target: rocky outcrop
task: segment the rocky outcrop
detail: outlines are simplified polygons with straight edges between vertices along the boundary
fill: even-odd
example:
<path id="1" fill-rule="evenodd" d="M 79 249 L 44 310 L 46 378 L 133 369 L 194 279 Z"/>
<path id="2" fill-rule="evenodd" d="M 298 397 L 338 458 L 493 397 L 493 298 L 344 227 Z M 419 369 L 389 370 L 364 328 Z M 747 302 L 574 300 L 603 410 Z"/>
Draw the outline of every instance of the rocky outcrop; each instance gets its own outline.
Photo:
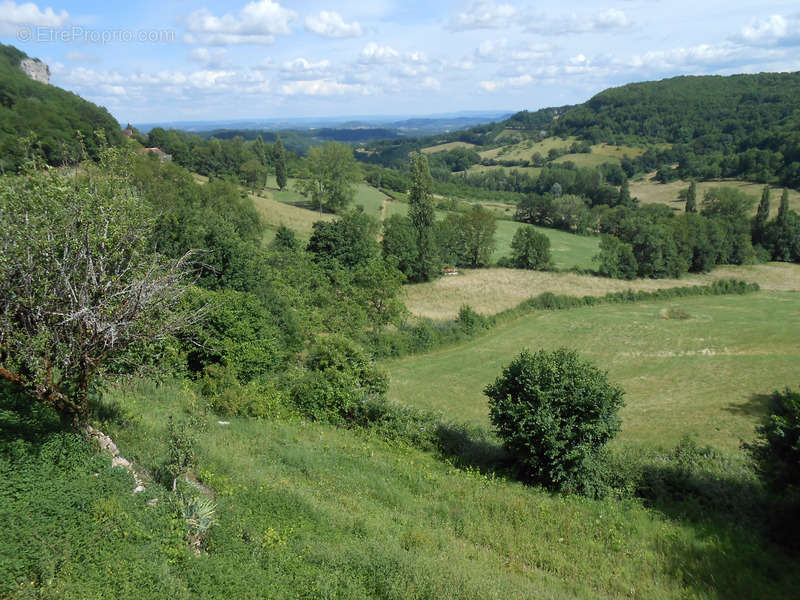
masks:
<path id="1" fill-rule="evenodd" d="M 37 59 L 25 58 L 20 63 L 20 69 L 32 80 L 47 84 L 50 84 L 50 73 L 48 65 Z"/>
<path id="2" fill-rule="evenodd" d="M 83 433 L 97 444 L 101 450 L 109 452 L 112 456 L 112 466 L 125 469 L 131 474 L 136 485 L 132 493 L 139 493 L 145 490 L 144 479 L 142 475 L 134 469 L 130 461 L 121 456 L 117 447 L 109 436 L 87 424 L 83 428 Z"/>

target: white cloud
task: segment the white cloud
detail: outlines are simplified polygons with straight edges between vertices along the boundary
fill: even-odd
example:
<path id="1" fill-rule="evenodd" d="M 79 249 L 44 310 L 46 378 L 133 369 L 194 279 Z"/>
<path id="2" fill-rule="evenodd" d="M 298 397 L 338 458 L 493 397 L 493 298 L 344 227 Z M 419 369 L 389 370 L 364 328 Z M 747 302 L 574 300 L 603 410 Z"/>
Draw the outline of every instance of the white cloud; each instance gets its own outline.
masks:
<path id="1" fill-rule="evenodd" d="M 368 89 L 364 85 L 341 83 L 333 80 L 321 79 L 309 80 L 297 81 L 286 83 L 281 86 L 281 93 L 288 96 L 302 95 L 309 96 L 338 96 L 348 94 L 368 94 Z"/>
<path id="2" fill-rule="evenodd" d="M 734 36 L 734 40 L 745 44 L 757 46 L 768 46 L 781 45 L 786 46 L 800 44 L 800 17 L 786 17 L 779 15 L 771 15 L 770 17 L 760 20 L 755 20 L 741 29 L 739 35 Z"/>
<path id="3" fill-rule="evenodd" d="M 484 80 L 479 82 L 480 87 L 489 92 L 495 92 L 507 87 L 524 87 L 530 85 L 534 80 L 532 76 L 526 73 L 519 76 L 505 78 L 498 80 Z"/>
<path id="4" fill-rule="evenodd" d="M 433 90 L 439 90 L 441 87 L 440 82 L 435 78 L 431 76 L 426 76 L 423 80 L 420 86 L 422 89 Z"/>
<path id="5" fill-rule="evenodd" d="M 219 48 L 212 50 L 203 47 L 192 49 L 189 55 L 189 59 L 205 66 L 218 67 L 230 66 L 230 62 L 227 57 L 227 50 L 223 48 Z"/>
<path id="6" fill-rule="evenodd" d="M 623 30 L 631 27 L 631 22 L 623 11 L 612 8 L 596 14 L 585 16 L 580 16 L 574 13 L 568 16 L 551 20 L 542 18 L 536 22 L 528 24 L 525 30 L 545 35 L 562 35 L 572 33 L 606 32 Z"/>
<path id="7" fill-rule="evenodd" d="M 258 0 L 247 4 L 239 11 L 238 17 L 228 13 L 220 17 L 216 16 L 205 8 L 192 12 L 187 18 L 187 30 L 191 33 L 184 38 L 187 43 L 203 43 L 211 45 L 244 44 L 273 44 L 275 35 L 289 35 L 291 31 L 291 23 L 297 17 L 296 13 L 271 0 Z"/>
<path id="8" fill-rule="evenodd" d="M 0 3 L 0 35 L 14 35 L 20 25 L 30 25 L 44 27 L 61 27 L 70 17 L 64 9 L 59 14 L 49 7 L 42 11 L 36 4 L 30 2 L 21 4 L 11 1 L 5 0 Z"/>
<path id="9" fill-rule="evenodd" d="M 482 60 L 501 60 L 505 55 L 505 51 L 508 45 L 508 41 L 504 38 L 499 40 L 486 40 L 480 43 L 475 52 L 476 57 Z"/>
<path id="10" fill-rule="evenodd" d="M 380 45 L 370 41 L 362 50 L 360 56 L 362 62 L 371 63 L 386 63 L 394 61 L 400 57 L 400 52 L 389 46 Z"/>
<path id="11" fill-rule="evenodd" d="M 339 13 L 331 11 L 322 11 L 316 16 L 308 16 L 305 20 L 305 28 L 309 31 L 324 37 L 333 38 L 341 38 L 360 37 L 363 33 L 361 25 L 357 22 L 346 24 Z"/>
<path id="12" fill-rule="evenodd" d="M 452 18 L 450 24 L 451 29 L 457 31 L 464 31 L 468 30 L 501 28 L 509 26 L 518 14 L 517 8 L 510 4 L 499 4 L 491 2 L 482 1 L 471 4 Z"/>
<path id="13" fill-rule="evenodd" d="M 320 79 L 324 77 L 330 66 L 329 60 L 323 60 L 316 62 L 311 62 L 304 58 L 300 57 L 293 60 L 284 62 L 281 68 L 281 72 L 284 77 L 291 79 L 303 79 L 307 80 Z"/>

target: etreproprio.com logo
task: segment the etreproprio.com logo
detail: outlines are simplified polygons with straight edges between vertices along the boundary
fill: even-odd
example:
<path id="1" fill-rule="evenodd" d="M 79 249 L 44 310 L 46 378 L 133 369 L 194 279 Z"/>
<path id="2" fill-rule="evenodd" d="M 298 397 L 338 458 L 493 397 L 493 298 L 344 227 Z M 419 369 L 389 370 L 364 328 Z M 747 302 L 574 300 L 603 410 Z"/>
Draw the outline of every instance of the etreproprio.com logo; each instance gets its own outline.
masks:
<path id="1" fill-rule="evenodd" d="M 137 30 L 127 29 L 90 29 L 79 26 L 60 28 L 31 26 L 25 25 L 17 29 L 16 39 L 20 42 L 53 43 L 53 42 L 68 43 L 74 42 L 99 44 L 116 43 L 167 43 L 174 42 L 176 38 L 175 31 L 168 29 L 158 30 L 152 29 L 148 30 L 144 29 Z"/>

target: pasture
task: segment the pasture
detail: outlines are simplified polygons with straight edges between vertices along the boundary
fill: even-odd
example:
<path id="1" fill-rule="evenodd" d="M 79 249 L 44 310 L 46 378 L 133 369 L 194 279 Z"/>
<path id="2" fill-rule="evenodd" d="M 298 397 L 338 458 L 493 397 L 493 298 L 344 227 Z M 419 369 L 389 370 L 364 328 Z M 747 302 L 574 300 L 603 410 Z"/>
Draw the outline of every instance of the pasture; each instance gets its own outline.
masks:
<path id="1" fill-rule="evenodd" d="M 620 440 L 641 446 L 676 444 L 685 434 L 696 437 L 700 442 L 733 451 L 738 448 L 742 440 L 752 440 L 757 419 L 763 414 L 766 393 L 800 383 L 797 367 L 800 361 L 800 295 L 788 292 L 763 292 L 742 296 L 697 297 L 626 305 L 605 305 L 561 311 L 540 311 L 506 322 L 471 341 L 423 355 L 388 362 L 385 366 L 391 375 L 390 398 L 398 402 L 440 411 L 475 424 L 488 425 L 487 401 L 481 390 L 499 375 L 502 368 L 525 347 L 533 351 L 568 346 L 609 372 L 609 379 L 624 388 L 627 397 Z M 670 308 L 678 308 L 689 316 L 685 320 L 667 318 Z"/>

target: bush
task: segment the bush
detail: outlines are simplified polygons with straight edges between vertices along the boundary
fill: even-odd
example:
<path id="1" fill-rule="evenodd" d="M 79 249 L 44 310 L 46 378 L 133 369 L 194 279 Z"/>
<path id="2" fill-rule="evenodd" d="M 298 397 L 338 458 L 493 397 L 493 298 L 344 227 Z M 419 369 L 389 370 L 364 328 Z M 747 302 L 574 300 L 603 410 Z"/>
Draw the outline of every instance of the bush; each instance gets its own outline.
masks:
<path id="1" fill-rule="evenodd" d="M 365 401 L 371 398 L 382 398 L 388 388 L 388 382 L 386 374 L 375 366 L 364 351 L 347 338 L 336 334 L 318 339 L 305 363 L 309 371 L 296 380 L 289 394 L 295 405 L 306 415 L 317 420 L 323 420 L 335 423 L 353 423 L 360 418 Z"/>
<path id="2" fill-rule="evenodd" d="M 760 439 L 754 444 L 746 446 L 755 460 L 758 470 L 768 487 L 776 491 L 788 491 L 800 494 L 800 394 L 787 389 L 782 392 L 774 392 L 770 400 L 770 412 L 763 424 L 757 429 Z"/>
<path id="3" fill-rule="evenodd" d="M 550 240 L 545 234 L 537 232 L 533 227 L 523 226 L 516 231 L 511 242 L 512 255 L 510 262 L 513 267 L 523 269 L 546 270 L 552 268 L 552 262 L 550 250 Z"/>
<path id="4" fill-rule="evenodd" d="M 598 495 L 602 475 L 598 470 L 600 454 L 605 444 L 616 435 L 620 426 L 619 409 L 623 404 L 623 391 L 608 383 L 605 374 L 570 350 L 562 348 L 552 352 L 540 351 L 534 354 L 524 350 L 485 391 L 490 400 L 490 417 L 507 450 L 515 457 L 524 476 L 549 488 L 589 495 Z"/>

